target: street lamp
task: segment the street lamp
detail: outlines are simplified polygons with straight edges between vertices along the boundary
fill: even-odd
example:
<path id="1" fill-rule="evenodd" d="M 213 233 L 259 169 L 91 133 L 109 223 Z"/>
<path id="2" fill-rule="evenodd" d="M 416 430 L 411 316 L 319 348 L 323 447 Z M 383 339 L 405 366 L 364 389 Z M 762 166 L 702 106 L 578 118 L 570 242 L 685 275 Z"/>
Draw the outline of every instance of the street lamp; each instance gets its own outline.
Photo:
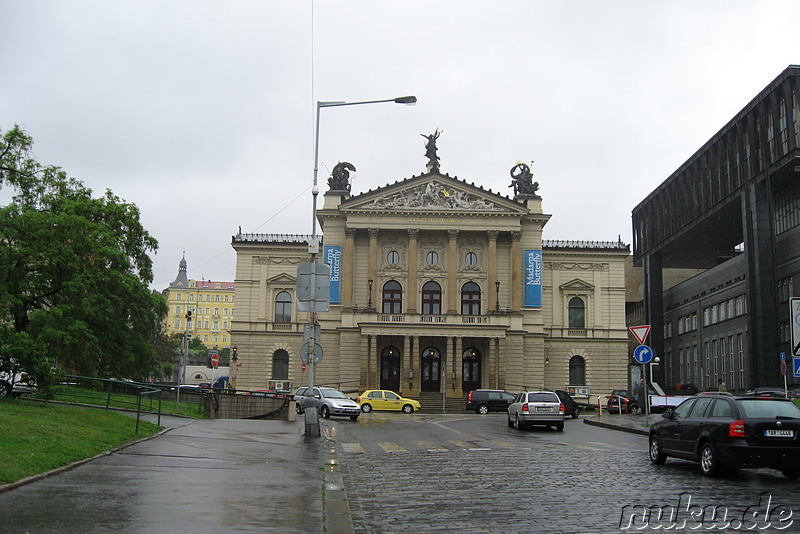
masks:
<path id="1" fill-rule="evenodd" d="M 500 282 L 499 280 L 495 282 L 496 292 L 496 302 L 495 311 L 498 312 L 500 311 L 499 300 L 499 294 Z"/>
<path id="2" fill-rule="evenodd" d="M 314 159 L 312 195 L 313 199 L 312 210 L 312 230 L 311 243 L 309 243 L 309 252 L 311 256 L 311 263 L 315 265 L 320 245 L 317 235 L 317 197 L 319 193 L 318 182 L 319 138 L 320 114 L 320 108 L 348 106 L 378 103 L 394 103 L 410 105 L 415 104 L 417 100 L 415 96 L 402 96 L 390 99 L 351 102 L 341 101 L 317 101 L 316 108 L 314 143 Z M 315 289 L 316 285 L 315 276 L 315 266 L 312 265 L 310 280 L 311 293 L 310 308 L 310 322 L 311 331 L 315 333 L 316 315 Z M 308 344 L 309 377 L 309 387 L 313 388 L 315 384 L 314 372 L 316 363 L 315 350 L 316 339 L 311 339 Z M 318 422 L 310 422 L 310 418 L 316 419 L 316 409 L 306 409 L 305 430 L 307 435 L 320 436 Z"/>
<path id="3" fill-rule="evenodd" d="M 372 297 L 373 285 L 373 279 L 368 279 L 368 299 L 367 310 L 368 312 L 372 311 L 373 305 Z"/>

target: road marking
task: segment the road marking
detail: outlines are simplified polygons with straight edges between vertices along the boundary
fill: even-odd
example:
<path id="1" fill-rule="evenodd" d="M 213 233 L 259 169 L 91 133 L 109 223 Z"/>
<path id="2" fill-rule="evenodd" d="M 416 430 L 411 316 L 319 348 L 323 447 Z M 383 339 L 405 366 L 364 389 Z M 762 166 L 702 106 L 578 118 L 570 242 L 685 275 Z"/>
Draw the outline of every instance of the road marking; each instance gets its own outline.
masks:
<path id="1" fill-rule="evenodd" d="M 485 447 L 482 447 L 471 441 L 449 440 L 449 443 L 456 445 L 456 447 L 463 449 L 474 450 L 490 450 Z"/>
<path id="2" fill-rule="evenodd" d="M 445 446 L 438 444 L 434 442 L 426 441 L 414 441 L 414 444 L 423 449 L 430 451 L 436 451 L 449 450 Z"/>
<path id="3" fill-rule="evenodd" d="M 406 451 L 408 450 L 397 444 L 393 442 L 379 442 L 376 444 L 387 452 L 399 452 Z"/>
<path id="4" fill-rule="evenodd" d="M 518 446 L 514 444 L 513 443 L 501 440 L 487 440 L 487 441 L 491 446 L 503 448 L 512 448 Z"/>
<path id="5" fill-rule="evenodd" d="M 353 453 L 364 453 L 365 450 L 360 443 L 341 443 L 344 452 Z"/>

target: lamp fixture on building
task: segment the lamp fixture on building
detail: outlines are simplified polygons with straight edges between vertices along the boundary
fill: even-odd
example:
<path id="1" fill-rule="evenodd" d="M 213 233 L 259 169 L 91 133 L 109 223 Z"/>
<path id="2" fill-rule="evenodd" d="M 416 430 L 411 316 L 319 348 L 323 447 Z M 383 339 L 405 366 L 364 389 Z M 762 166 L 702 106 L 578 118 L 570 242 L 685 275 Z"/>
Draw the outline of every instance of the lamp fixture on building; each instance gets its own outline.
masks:
<path id="1" fill-rule="evenodd" d="M 373 307 L 372 297 L 373 285 L 373 279 L 368 279 L 368 302 L 367 307 L 370 311 Z"/>
<path id="2" fill-rule="evenodd" d="M 496 302 L 495 311 L 499 312 L 500 308 L 499 303 L 499 294 L 500 282 L 499 280 L 495 282 L 496 292 Z"/>
<path id="3" fill-rule="evenodd" d="M 549 357 L 546 357 L 545 362 L 544 362 L 546 366 L 549 366 L 550 362 Z"/>

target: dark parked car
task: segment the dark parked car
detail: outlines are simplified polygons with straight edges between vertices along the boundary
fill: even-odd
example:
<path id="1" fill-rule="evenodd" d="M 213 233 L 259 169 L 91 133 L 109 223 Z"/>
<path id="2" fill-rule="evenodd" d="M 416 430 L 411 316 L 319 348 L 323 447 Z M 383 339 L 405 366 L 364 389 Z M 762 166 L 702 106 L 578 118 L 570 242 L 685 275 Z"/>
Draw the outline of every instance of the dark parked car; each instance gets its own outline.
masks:
<path id="1" fill-rule="evenodd" d="M 781 470 L 787 478 L 796 479 L 800 474 L 800 408 L 784 397 L 771 395 L 755 395 L 735 396 L 724 394 L 705 394 L 690 398 L 675 408 L 664 413 L 663 418 L 651 426 L 649 438 L 649 456 L 652 463 L 663 464 L 669 456 L 699 462 L 703 475 L 714 476 L 725 468 L 754 467 L 766 467 Z"/>
<path id="2" fill-rule="evenodd" d="M 608 397 L 606 409 L 610 413 L 626 413 L 624 414 L 633 413 L 637 408 L 637 403 L 636 399 L 628 396 L 628 390 L 624 389 L 617 389 L 612 391 Z"/>
<path id="3" fill-rule="evenodd" d="M 555 392 L 558 396 L 565 408 L 565 415 L 570 415 L 573 419 L 579 417 L 580 410 L 580 406 L 571 396 L 568 392 L 561 390 L 555 390 Z"/>
<path id="4" fill-rule="evenodd" d="M 506 412 L 509 405 L 513 402 L 515 395 L 506 391 L 500 390 L 478 389 L 469 392 L 466 404 L 466 410 L 473 410 L 479 414 L 486 414 L 492 411 L 497 411 Z"/>

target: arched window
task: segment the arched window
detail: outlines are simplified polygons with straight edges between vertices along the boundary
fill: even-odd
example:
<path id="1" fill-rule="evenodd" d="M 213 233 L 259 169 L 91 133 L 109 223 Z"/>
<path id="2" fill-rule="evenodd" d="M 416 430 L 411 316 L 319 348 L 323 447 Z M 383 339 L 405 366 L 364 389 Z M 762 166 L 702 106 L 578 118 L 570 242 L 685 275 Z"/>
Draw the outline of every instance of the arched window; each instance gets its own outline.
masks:
<path id="1" fill-rule="evenodd" d="M 275 323 L 291 323 L 292 296 L 286 291 L 282 291 L 276 296 L 275 303 Z"/>
<path id="2" fill-rule="evenodd" d="M 583 300 L 578 297 L 573 297 L 568 304 L 569 328 L 581 329 L 585 328 L 585 305 Z"/>
<path id="3" fill-rule="evenodd" d="M 402 287 L 399 282 L 392 280 L 385 283 L 383 287 L 382 308 L 383 313 L 392 314 L 397 314 L 401 313 L 402 307 Z"/>
<path id="4" fill-rule="evenodd" d="M 279 349 L 273 353 L 272 364 L 272 380 L 288 380 L 289 376 L 289 355 L 287 351 L 282 349 Z"/>
<path id="5" fill-rule="evenodd" d="M 462 315 L 480 315 L 481 311 L 480 301 L 481 297 L 480 287 L 475 282 L 467 282 L 462 286 L 461 297 L 461 310 Z"/>
<path id="6" fill-rule="evenodd" d="M 569 365 L 569 385 L 586 385 L 585 372 L 585 360 L 580 356 L 574 356 L 570 358 Z"/>
<path id="7" fill-rule="evenodd" d="M 422 315 L 437 315 L 441 314 L 441 288 L 439 284 L 433 281 L 429 281 L 424 284 L 422 290 Z"/>

